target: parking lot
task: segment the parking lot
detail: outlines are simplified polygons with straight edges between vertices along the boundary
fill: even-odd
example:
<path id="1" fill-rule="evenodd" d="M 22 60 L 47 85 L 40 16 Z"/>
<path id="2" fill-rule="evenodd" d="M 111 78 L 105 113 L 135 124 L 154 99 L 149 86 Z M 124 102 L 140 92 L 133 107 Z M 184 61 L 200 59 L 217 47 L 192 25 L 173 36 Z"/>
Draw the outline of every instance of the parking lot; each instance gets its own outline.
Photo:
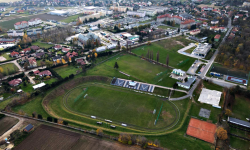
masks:
<path id="1" fill-rule="evenodd" d="M 189 69 L 187 72 L 187 73 L 191 75 L 195 75 L 198 68 L 202 63 L 203 65 L 203 62 L 199 60 L 196 60 L 193 64 Z"/>

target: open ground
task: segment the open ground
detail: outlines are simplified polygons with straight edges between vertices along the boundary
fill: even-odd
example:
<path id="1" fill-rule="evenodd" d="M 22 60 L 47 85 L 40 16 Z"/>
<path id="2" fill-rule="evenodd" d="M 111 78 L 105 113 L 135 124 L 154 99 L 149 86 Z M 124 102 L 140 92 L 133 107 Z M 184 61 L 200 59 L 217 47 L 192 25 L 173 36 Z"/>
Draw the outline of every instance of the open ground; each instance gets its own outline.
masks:
<path id="1" fill-rule="evenodd" d="M 18 123 L 18 119 L 6 116 L 0 119 L 0 137 L 2 135 L 11 128 L 17 123 Z"/>

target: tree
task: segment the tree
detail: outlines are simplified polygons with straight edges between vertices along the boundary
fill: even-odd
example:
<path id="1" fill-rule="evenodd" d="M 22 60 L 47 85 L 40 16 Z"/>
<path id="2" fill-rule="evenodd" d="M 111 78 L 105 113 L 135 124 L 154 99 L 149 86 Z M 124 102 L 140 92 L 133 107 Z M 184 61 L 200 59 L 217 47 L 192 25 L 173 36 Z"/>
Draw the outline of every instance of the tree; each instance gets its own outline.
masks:
<path id="1" fill-rule="evenodd" d="M 151 45 L 151 41 L 149 41 L 148 40 L 147 45 Z"/>
<path id="2" fill-rule="evenodd" d="M 23 84 L 23 86 L 25 86 L 26 88 L 27 85 L 25 81 Z"/>
<path id="3" fill-rule="evenodd" d="M 172 24 L 173 27 L 175 27 L 175 21 L 173 21 Z"/>
<path id="4" fill-rule="evenodd" d="M 4 71 L 2 67 L 0 67 L 0 73 L 3 73 Z"/>
<path id="5" fill-rule="evenodd" d="M 51 117 L 47 117 L 47 121 L 48 121 L 52 122 L 53 118 Z"/>
<path id="6" fill-rule="evenodd" d="M 230 116 L 231 116 L 232 113 L 230 109 L 226 109 L 225 115 Z"/>
<path id="7" fill-rule="evenodd" d="M 85 65 L 83 65 L 81 66 L 82 70 L 82 73 L 85 74 L 86 72 L 86 70 Z"/>
<path id="8" fill-rule="evenodd" d="M 22 132 L 19 130 L 15 130 L 15 131 L 11 133 L 8 139 L 12 141 L 13 141 L 17 139 L 22 136 Z"/>
<path id="9" fill-rule="evenodd" d="M 56 118 L 54 118 L 54 123 L 57 123 L 58 121 L 58 119 Z"/>
<path id="10" fill-rule="evenodd" d="M 185 79 L 185 82 L 189 81 L 188 80 L 187 76 Z"/>
<path id="11" fill-rule="evenodd" d="M 156 58 L 157 62 L 159 62 L 159 52 L 158 50 Z"/>
<path id="12" fill-rule="evenodd" d="M 67 121 L 63 121 L 63 125 L 68 125 L 68 122 Z"/>
<path id="13" fill-rule="evenodd" d="M 228 137 L 227 135 L 227 131 L 223 128 L 222 127 L 218 127 L 216 133 L 217 133 L 217 137 L 222 140 L 226 140 Z"/>
<path id="14" fill-rule="evenodd" d="M 100 24 L 98 24 L 98 28 L 100 29 Z"/>
<path id="15" fill-rule="evenodd" d="M 42 115 L 38 114 L 38 119 L 43 119 Z"/>
<path id="16" fill-rule="evenodd" d="M 120 50 L 121 46 L 120 45 L 120 41 L 118 41 L 117 44 L 117 49 Z"/>
<path id="17" fill-rule="evenodd" d="M 24 64 L 24 69 L 27 70 L 29 65 L 29 63 L 27 62 L 25 63 Z"/>
<path id="18" fill-rule="evenodd" d="M 96 53 L 94 53 L 95 58 L 97 58 L 98 54 Z"/>
<path id="19" fill-rule="evenodd" d="M 168 68 L 169 62 L 169 54 L 166 59 L 166 64 Z"/>
<path id="20" fill-rule="evenodd" d="M 103 131 L 102 130 L 98 128 L 96 131 L 96 133 L 97 135 L 102 137 L 103 135 Z"/>
<path id="21" fill-rule="evenodd" d="M 32 115 L 33 118 L 37 118 L 37 113 L 35 112 L 33 112 Z"/>
<path id="22" fill-rule="evenodd" d="M 119 63 L 115 62 L 114 68 L 117 69 L 119 68 L 118 64 Z"/>

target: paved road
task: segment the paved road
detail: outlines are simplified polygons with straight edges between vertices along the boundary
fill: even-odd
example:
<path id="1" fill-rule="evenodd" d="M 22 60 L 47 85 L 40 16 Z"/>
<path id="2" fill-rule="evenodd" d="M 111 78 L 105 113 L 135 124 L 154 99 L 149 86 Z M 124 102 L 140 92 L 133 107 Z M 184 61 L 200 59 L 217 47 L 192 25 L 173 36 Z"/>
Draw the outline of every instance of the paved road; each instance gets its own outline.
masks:
<path id="1" fill-rule="evenodd" d="M 209 80 L 213 82 L 212 83 L 216 84 L 223 87 L 230 88 L 238 85 L 238 84 L 233 83 L 224 81 L 225 80 L 214 78 L 207 77 L 205 78 Z M 239 85 L 240 87 L 244 89 L 248 88 L 247 87 L 242 85 Z"/>
<path id="2" fill-rule="evenodd" d="M 0 137 L 0 141 L 4 140 L 5 138 L 9 137 L 9 136 L 13 131 L 18 130 L 21 128 L 25 119 L 23 118 L 17 117 L 13 115 L 11 115 L 4 113 L 7 117 L 8 116 L 18 119 L 19 121 L 17 124 L 7 131 L 1 136 Z"/>

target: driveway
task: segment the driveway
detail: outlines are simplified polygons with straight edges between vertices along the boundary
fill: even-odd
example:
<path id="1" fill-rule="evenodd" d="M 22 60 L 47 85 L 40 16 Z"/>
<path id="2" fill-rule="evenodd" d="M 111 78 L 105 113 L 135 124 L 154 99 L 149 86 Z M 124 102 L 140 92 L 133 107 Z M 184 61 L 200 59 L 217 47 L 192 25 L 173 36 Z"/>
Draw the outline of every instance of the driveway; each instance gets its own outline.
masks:
<path id="1" fill-rule="evenodd" d="M 196 60 L 193 64 L 189 69 L 187 72 L 187 74 L 194 75 L 196 75 L 196 72 L 199 66 L 205 62 L 199 61 L 201 60 Z"/>

